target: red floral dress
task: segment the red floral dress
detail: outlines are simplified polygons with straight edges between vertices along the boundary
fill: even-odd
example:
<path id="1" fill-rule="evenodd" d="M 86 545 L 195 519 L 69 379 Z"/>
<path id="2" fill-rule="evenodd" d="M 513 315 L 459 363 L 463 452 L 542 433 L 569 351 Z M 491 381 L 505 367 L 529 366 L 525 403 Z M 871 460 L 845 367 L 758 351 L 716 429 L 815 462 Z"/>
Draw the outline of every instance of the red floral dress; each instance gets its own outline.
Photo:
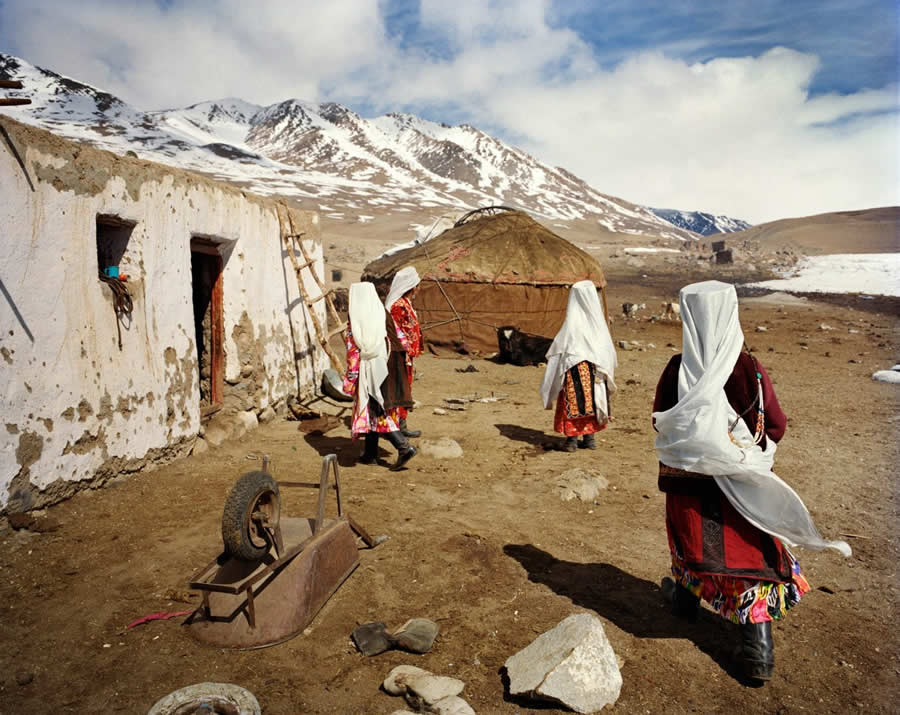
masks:
<path id="1" fill-rule="evenodd" d="M 605 428 L 606 424 L 601 425 L 596 414 L 593 392 L 595 388 L 593 367 L 588 361 L 581 361 L 567 372 L 558 397 L 554 421 L 555 431 L 569 437 L 593 434 Z"/>
<path id="2" fill-rule="evenodd" d="M 413 360 L 423 353 L 423 338 L 420 324 L 412 303 L 406 296 L 402 296 L 391 305 L 390 312 L 392 317 L 399 330 L 406 336 L 407 354 L 407 368 L 410 387 L 412 387 L 414 372 Z M 399 417 L 405 419 L 408 414 L 408 408 L 397 407 Z"/>
<path id="3" fill-rule="evenodd" d="M 387 433 L 399 431 L 399 420 L 407 414 L 405 408 L 399 407 L 390 408 L 386 411 L 373 409 L 371 402 L 363 410 L 359 409 L 358 400 L 355 400 L 351 420 L 351 433 L 354 440 L 360 435 L 369 432 Z M 347 369 L 342 386 L 345 393 L 352 396 L 356 395 L 358 385 L 360 361 L 360 350 L 353 338 L 349 323 L 346 331 Z M 407 346 L 407 338 L 398 325 L 395 332 L 402 345 Z"/>

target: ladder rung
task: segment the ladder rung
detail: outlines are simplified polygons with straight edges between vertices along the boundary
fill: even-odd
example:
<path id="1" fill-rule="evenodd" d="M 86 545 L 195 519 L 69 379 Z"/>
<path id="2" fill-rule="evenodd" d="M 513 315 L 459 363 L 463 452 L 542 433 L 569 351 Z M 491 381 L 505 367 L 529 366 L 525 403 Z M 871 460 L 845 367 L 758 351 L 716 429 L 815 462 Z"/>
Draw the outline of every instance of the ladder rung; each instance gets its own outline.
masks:
<path id="1" fill-rule="evenodd" d="M 335 328 L 328 333 L 328 339 L 338 334 L 344 333 L 347 327 L 342 325 Z"/>
<path id="2" fill-rule="evenodd" d="M 311 306 L 323 299 L 327 298 L 330 295 L 331 291 L 327 291 L 322 293 L 318 296 L 308 301 L 306 305 Z"/>
<path id="3" fill-rule="evenodd" d="M 311 259 L 309 260 L 308 260 L 304 263 L 297 266 L 296 270 L 299 272 L 307 268 L 315 263 L 315 259 Z"/>

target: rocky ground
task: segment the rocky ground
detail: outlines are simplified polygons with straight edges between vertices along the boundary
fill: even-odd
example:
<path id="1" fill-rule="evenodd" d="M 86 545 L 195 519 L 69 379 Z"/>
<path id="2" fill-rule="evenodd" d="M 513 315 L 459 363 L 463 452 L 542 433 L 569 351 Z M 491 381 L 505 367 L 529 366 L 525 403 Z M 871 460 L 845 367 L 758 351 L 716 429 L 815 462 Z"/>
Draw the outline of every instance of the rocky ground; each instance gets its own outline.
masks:
<path id="1" fill-rule="evenodd" d="M 594 452 L 560 453 L 542 448 L 552 439 L 552 415 L 538 404 L 542 368 L 500 365 L 485 359 L 422 357 L 414 394 L 422 404 L 410 419 L 428 441 L 448 436 L 462 447 L 462 456 L 442 459 L 420 455 L 402 472 L 355 464 L 360 449 L 343 423 L 321 435 L 303 433 L 296 422 L 274 421 L 205 453 L 83 493 L 40 514 L 25 528 L 0 532 L 0 713 L 141 712 L 171 690 L 200 681 L 233 682 L 254 692 L 266 713 L 392 713 L 401 704 L 379 688 L 391 668 L 406 663 L 466 682 L 462 696 L 479 713 L 563 712 L 509 693 L 503 669 L 505 660 L 574 612 L 598 615 L 622 667 L 623 687 L 613 712 L 847 713 L 897 711 L 900 640 L 896 632 L 898 551 L 896 466 L 900 460 L 900 390 L 871 380 L 872 373 L 897 361 L 900 336 L 896 305 L 861 306 L 763 296 L 742 299 L 741 317 L 748 343 L 768 369 L 790 422 L 776 460 L 777 472 L 801 493 L 824 534 L 851 542 L 853 558 L 804 551 L 798 555 L 814 589 L 776 630 L 776 679 L 759 689 L 741 682 L 734 659 L 737 631 L 707 611 L 694 627 L 675 620 L 664 605 L 658 586 L 668 567 L 663 497 L 657 490 L 650 408 L 657 377 L 680 345 L 680 325 L 647 319 L 694 273 L 611 267 L 610 305 L 641 301 L 649 307 L 633 320 L 615 319 L 612 335 L 630 348 L 620 351 L 613 421 Z M 373 550 L 360 550 L 360 565 L 301 635 L 277 647 L 247 652 L 215 650 L 193 642 L 180 618 L 128 628 L 128 623 L 151 612 L 192 610 L 199 600 L 187 587 L 188 577 L 221 549 L 220 524 L 224 499 L 235 479 L 269 455 L 279 480 L 317 479 L 322 455 L 338 454 L 347 510 L 372 533 L 391 537 Z M 396 627 L 411 617 L 428 617 L 442 628 L 432 652 L 420 656 L 391 651 L 367 659 L 355 650 L 348 635 L 359 624 L 379 620 Z M 560 498 L 560 476 L 575 467 L 605 479 L 608 485 L 589 501 Z M 285 489 L 284 514 L 314 515 L 313 493 Z M 476 395 L 503 398 L 447 411 L 445 398 Z M 340 412 L 322 401 L 310 407 Z"/>

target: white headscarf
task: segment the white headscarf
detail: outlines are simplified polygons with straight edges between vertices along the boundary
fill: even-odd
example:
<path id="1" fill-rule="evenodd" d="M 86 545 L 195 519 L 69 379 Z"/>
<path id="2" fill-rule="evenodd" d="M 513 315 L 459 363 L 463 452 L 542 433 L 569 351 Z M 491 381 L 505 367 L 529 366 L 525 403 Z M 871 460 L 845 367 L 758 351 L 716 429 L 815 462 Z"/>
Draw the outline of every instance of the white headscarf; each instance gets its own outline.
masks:
<path id="1" fill-rule="evenodd" d="M 605 422 L 609 413 L 606 391 L 602 383 L 604 376 L 610 393 L 615 390 L 614 375 L 617 359 L 605 316 L 594 283 L 588 279 L 573 284 L 569 293 L 566 316 L 563 324 L 546 354 L 547 362 L 541 393 L 545 408 L 552 408 L 564 382 L 566 372 L 580 362 L 585 361 L 594 364 L 596 383 L 593 390 L 596 413 L 601 422 Z"/>
<path id="2" fill-rule="evenodd" d="M 800 497 L 772 471 L 776 443 L 769 439 L 765 450 L 753 444 L 753 437 L 742 418 L 737 420 L 731 432 L 738 442 L 749 447 L 738 446 L 729 438 L 728 429 L 737 417 L 725 394 L 724 387 L 738 359 L 744 340 L 738 317 L 737 294 L 732 285 L 716 281 L 708 281 L 685 286 L 679 294 L 683 327 L 683 349 L 678 381 L 678 402 L 672 409 L 653 414 L 658 432 L 656 447 L 660 461 L 668 466 L 714 476 L 717 484 L 736 510 L 754 526 L 778 538 L 789 546 L 802 546 L 813 549 L 832 548 L 849 557 L 851 549 L 844 541 L 827 541 L 821 537 Z"/>
<path id="3" fill-rule="evenodd" d="M 420 283 L 420 278 L 415 267 L 411 266 L 407 266 L 398 271 L 394 276 L 390 289 L 384 303 L 384 307 L 389 311 L 392 305 L 401 297 Z"/>
<path id="4" fill-rule="evenodd" d="M 368 282 L 352 283 L 349 293 L 349 311 L 350 327 L 353 338 L 360 350 L 360 362 L 357 392 L 357 402 L 358 412 L 367 409 L 369 397 L 374 398 L 379 404 L 383 405 L 381 386 L 388 374 L 387 360 L 388 352 L 386 341 L 386 319 L 384 307 L 379 300 L 374 284 Z"/>

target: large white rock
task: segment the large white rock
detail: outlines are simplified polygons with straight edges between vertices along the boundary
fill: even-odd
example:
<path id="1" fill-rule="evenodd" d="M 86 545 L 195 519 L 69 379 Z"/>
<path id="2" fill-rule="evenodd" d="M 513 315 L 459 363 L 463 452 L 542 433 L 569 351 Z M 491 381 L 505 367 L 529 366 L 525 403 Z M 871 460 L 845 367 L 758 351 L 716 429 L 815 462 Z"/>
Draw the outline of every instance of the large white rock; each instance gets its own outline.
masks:
<path id="1" fill-rule="evenodd" d="M 463 456 L 463 451 L 460 445 L 455 441 L 446 437 L 442 437 L 437 440 L 422 440 L 419 444 L 419 448 L 422 454 L 438 459 L 457 458 Z"/>
<path id="2" fill-rule="evenodd" d="M 578 713 L 593 713 L 616 701 L 619 697 L 622 681 L 616 656 L 605 634 L 601 620 L 597 617 L 586 613 L 571 615 L 554 628 L 540 636 L 528 646 L 509 658 L 505 664 L 510 681 L 510 693 L 514 695 L 526 694 L 559 702 Z"/>

